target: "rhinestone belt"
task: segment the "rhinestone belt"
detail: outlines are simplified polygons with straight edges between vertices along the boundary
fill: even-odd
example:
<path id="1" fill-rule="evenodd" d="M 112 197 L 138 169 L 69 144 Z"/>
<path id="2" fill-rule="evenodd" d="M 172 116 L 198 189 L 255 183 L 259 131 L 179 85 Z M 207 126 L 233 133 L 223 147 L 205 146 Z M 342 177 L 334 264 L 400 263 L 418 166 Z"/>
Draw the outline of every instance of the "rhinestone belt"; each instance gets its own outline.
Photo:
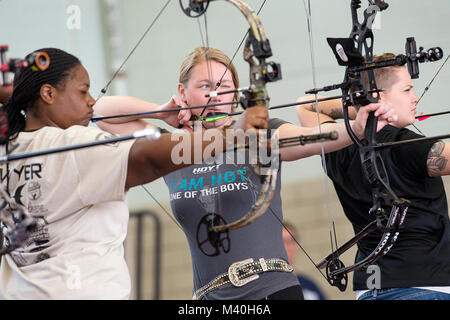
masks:
<path id="1" fill-rule="evenodd" d="M 198 300 L 208 293 L 220 287 L 229 283 L 236 287 L 240 287 L 250 282 L 259 278 L 259 274 L 267 271 L 292 272 L 293 268 L 284 260 L 277 258 L 266 259 L 262 258 L 256 261 L 251 258 L 236 262 L 230 265 L 227 272 L 220 275 L 204 286 L 194 292 L 192 299 L 194 300 Z"/>

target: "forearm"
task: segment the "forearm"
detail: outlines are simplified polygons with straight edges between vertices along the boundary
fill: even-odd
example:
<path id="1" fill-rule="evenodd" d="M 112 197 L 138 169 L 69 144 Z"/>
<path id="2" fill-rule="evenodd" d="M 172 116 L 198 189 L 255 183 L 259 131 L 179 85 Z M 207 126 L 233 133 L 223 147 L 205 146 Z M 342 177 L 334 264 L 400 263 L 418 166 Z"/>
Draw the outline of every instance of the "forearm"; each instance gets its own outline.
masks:
<path id="1" fill-rule="evenodd" d="M 305 126 L 312 126 L 317 125 L 318 119 L 321 123 L 331 121 L 344 118 L 344 113 L 341 99 L 336 99 L 315 103 L 315 97 L 313 96 L 304 96 L 296 100 L 300 102 L 314 101 L 310 103 L 302 105 L 297 108 L 297 113 L 301 124 Z M 349 119 L 354 120 L 356 117 L 356 110 L 352 107 L 348 107 L 349 115 Z M 318 99 L 327 98 L 324 96 L 319 96 Z M 316 105 L 318 109 L 319 115 L 317 114 Z M 315 113 L 316 117 L 313 117 Z M 317 117 L 319 116 L 319 120 Z"/>
<path id="2" fill-rule="evenodd" d="M 327 123 L 321 125 L 319 132 L 319 127 L 314 127 L 312 134 L 316 134 L 320 132 L 324 133 L 335 131 L 338 133 L 338 139 L 336 140 L 324 142 L 324 149 L 325 153 L 332 152 L 344 148 L 354 143 L 350 137 L 350 136 L 344 123 Z M 363 139 L 363 135 L 359 134 L 355 127 L 355 121 L 351 120 L 349 125 L 359 139 Z M 320 154 L 321 150 L 319 149 L 315 154 Z"/>
<path id="3" fill-rule="evenodd" d="M 125 114 L 138 113 L 157 111 L 161 109 L 160 105 L 142 100 L 134 97 L 126 96 L 106 96 L 99 99 L 94 106 L 94 113 L 98 116 L 108 116 Z M 162 114 L 156 113 L 157 114 L 145 115 L 141 115 L 128 117 L 112 118 L 103 120 L 103 122 L 114 124 L 121 124 L 145 118 L 150 118 L 159 119 Z"/>
<path id="4" fill-rule="evenodd" d="M 328 133 L 334 131 L 338 132 L 338 139 L 321 143 L 314 143 L 301 146 L 302 145 L 286 148 L 282 148 L 280 151 L 282 161 L 291 161 L 296 160 L 314 155 L 320 155 L 322 151 L 321 145 L 323 145 L 325 153 L 332 152 L 344 148 L 353 143 L 345 127 L 345 123 L 327 123 L 320 126 L 320 131 L 318 126 L 314 127 L 298 127 L 291 124 L 286 124 L 281 126 L 279 132 L 280 133 L 279 137 L 280 139 L 289 137 L 293 137 L 303 135 L 311 135 L 321 133 Z M 354 121 L 349 121 L 352 128 L 356 125 Z M 362 138 L 360 134 L 357 134 L 358 138 Z M 361 130 L 355 130 L 359 132 Z"/>
<path id="5" fill-rule="evenodd" d="M 192 133 L 181 132 L 176 134 L 162 134 L 158 140 L 151 142 L 141 139 L 135 142 L 130 151 L 128 167 L 127 188 L 147 183 L 159 178 L 173 171 L 202 162 L 221 153 L 226 149 L 234 146 L 234 141 L 233 130 L 226 130 L 230 135 L 228 137 L 224 134 L 225 130 L 219 129 L 210 129 Z"/>

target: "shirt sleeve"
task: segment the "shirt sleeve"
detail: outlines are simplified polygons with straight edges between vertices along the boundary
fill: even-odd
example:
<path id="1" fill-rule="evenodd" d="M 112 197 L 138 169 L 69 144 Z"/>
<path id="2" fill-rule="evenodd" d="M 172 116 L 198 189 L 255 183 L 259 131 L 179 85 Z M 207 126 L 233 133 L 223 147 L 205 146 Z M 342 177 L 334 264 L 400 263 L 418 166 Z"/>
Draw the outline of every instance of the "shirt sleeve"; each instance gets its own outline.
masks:
<path id="1" fill-rule="evenodd" d="M 128 154 L 135 140 L 129 140 L 120 142 L 106 144 L 88 148 L 71 151 L 79 179 L 78 192 L 83 203 L 86 205 L 97 203 L 101 201 L 125 200 L 125 187 L 128 165 Z M 97 141 L 108 139 L 115 136 L 93 127 L 83 128 L 72 127 L 68 129 L 70 135 L 76 135 L 76 143 L 81 143 Z"/>
<path id="2" fill-rule="evenodd" d="M 278 129 L 282 124 L 291 123 L 277 118 L 271 118 L 273 119 L 269 119 L 268 128 L 269 130 Z"/>
<path id="3" fill-rule="evenodd" d="M 391 151 L 393 162 L 407 174 L 414 177 L 429 177 L 427 163 L 428 155 L 432 147 L 438 140 L 433 140 L 431 141 L 427 141 L 415 143 L 404 144 L 397 147 L 393 147 Z M 395 141 L 402 141 L 411 139 L 422 138 L 423 136 L 415 133 L 407 129 L 401 129 L 396 133 Z"/>

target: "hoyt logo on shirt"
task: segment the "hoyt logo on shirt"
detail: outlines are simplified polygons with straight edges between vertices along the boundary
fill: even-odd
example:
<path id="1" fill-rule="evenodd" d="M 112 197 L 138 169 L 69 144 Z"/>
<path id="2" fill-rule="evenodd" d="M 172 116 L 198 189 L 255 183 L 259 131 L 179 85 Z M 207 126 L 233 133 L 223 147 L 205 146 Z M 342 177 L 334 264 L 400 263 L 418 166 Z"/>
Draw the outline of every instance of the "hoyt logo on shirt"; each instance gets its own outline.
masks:
<path id="1" fill-rule="evenodd" d="M 194 168 L 192 173 L 195 174 L 203 174 L 216 171 L 217 170 L 219 170 L 220 165 L 216 164 L 214 165 L 198 168 Z"/>

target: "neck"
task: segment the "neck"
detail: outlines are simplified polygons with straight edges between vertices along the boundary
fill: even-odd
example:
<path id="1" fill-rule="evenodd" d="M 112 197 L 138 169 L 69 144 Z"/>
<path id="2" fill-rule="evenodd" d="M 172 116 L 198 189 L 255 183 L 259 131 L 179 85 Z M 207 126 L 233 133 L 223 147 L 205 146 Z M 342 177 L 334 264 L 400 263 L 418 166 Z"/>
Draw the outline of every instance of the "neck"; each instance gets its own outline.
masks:
<path id="1" fill-rule="evenodd" d="M 26 121 L 24 131 L 32 131 L 37 130 L 45 126 L 52 126 L 57 127 L 57 125 L 48 119 L 42 119 L 41 117 L 37 117 L 34 113 L 30 112 L 26 112 Z"/>

